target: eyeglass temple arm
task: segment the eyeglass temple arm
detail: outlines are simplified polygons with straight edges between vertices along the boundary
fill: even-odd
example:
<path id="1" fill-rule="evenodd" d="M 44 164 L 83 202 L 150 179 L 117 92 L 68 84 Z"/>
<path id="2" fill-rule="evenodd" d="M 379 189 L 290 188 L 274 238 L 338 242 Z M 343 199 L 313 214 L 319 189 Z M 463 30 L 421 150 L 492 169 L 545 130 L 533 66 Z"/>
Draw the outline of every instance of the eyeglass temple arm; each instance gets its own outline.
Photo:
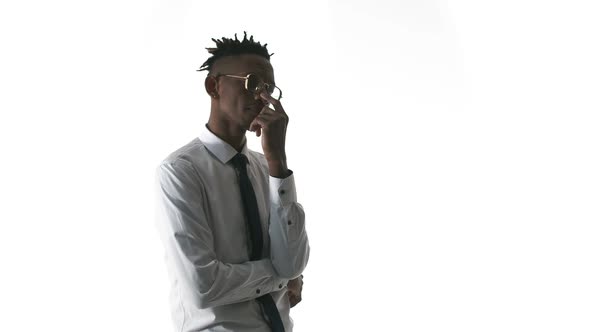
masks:
<path id="1" fill-rule="evenodd" d="M 229 77 L 236 78 L 244 80 L 246 80 L 247 77 L 238 76 L 236 75 L 224 74 L 222 75 L 218 75 L 221 76 L 225 76 Z"/>

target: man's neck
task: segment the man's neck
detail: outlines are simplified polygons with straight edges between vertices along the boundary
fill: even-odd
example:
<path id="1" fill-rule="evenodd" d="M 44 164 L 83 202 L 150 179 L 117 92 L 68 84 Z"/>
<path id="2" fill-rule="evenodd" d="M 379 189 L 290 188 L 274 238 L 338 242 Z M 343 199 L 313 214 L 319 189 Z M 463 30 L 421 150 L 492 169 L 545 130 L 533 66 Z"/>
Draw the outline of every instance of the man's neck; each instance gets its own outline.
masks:
<path id="1" fill-rule="evenodd" d="M 225 123 L 220 122 L 210 118 L 208 123 L 206 125 L 209 130 L 214 134 L 233 147 L 236 151 L 241 152 L 242 147 L 245 142 L 245 131 L 236 127 L 232 127 Z"/>

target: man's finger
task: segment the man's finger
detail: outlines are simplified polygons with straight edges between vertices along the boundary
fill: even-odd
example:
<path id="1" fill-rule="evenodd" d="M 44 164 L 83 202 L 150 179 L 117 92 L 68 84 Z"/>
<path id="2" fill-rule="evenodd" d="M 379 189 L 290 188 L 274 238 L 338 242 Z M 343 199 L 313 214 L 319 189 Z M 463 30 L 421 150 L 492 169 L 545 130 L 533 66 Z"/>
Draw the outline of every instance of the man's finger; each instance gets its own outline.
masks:
<path id="1" fill-rule="evenodd" d="M 276 120 L 283 119 L 281 118 L 285 118 L 287 125 L 289 121 L 289 118 L 286 113 L 281 113 L 271 110 L 267 108 L 265 108 L 259 113 L 258 117 L 263 116 L 264 116 L 269 119 Z"/>
<path id="2" fill-rule="evenodd" d="M 251 123 L 249 129 L 251 131 L 255 131 L 261 128 L 263 126 L 257 120 L 257 118 L 255 118 Z"/>
<path id="3" fill-rule="evenodd" d="M 276 115 L 274 109 L 273 111 L 270 107 L 266 106 L 260 111 L 259 115 L 262 114 L 272 115 Z"/>
<path id="4" fill-rule="evenodd" d="M 263 114 L 257 116 L 259 117 L 256 118 L 263 126 L 267 124 L 273 120 L 273 118 L 267 115 L 261 115 Z"/>
<path id="5" fill-rule="evenodd" d="M 265 91 L 264 91 L 260 93 L 260 96 L 265 100 L 274 106 L 275 111 L 282 112 L 280 113 L 285 113 L 280 101 L 272 97 Z"/>
<path id="6" fill-rule="evenodd" d="M 251 122 L 250 127 L 250 131 L 254 131 L 260 128 L 264 128 L 272 121 L 272 117 L 270 117 L 266 115 L 259 115 Z"/>

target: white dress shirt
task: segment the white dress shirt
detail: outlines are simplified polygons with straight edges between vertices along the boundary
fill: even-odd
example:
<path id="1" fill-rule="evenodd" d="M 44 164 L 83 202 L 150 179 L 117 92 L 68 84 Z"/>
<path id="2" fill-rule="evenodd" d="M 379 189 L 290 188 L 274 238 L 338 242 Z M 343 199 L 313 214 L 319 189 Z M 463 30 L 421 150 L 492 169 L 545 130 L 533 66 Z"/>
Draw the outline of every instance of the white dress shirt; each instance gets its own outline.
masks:
<path id="1" fill-rule="evenodd" d="M 304 210 L 297 200 L 293 174 L 284 179 L 269 176 L 268 166 L 264 155 L 248 149 L 245 141 L 241 152 L 249 159 L 247 170 L 255 192 L 260 214 L 264 240 L 262 259 L 257 261 L 249 261 L 250 240 L 236 172 L 230 161 L 238 151 L 205 128 L 202 134 L 164 159 L 157 169 L 157 196 L 158 214 L 156 223 L 164 248 L 165 259 L 171 284 L 170 301 L 173 323 L 177 332 L 208 331 L 228 331 L 251 332 L 270 331 L 261 307 L 255 298 L 268 293 L 273 297 L 287 332 L 292 331 L 293 322 L 289 316 L 290 306 L 287 293 L 287 282 L 301 274 L 306 266 L 310 251 L 306 232 Z"/>

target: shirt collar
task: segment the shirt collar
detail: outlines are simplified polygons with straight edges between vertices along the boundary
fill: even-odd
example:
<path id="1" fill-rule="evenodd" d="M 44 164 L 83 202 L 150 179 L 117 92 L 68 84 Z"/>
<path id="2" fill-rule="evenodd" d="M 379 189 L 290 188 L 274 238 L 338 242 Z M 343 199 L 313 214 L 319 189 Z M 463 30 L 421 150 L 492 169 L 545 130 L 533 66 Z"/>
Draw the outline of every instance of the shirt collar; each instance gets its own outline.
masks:
<path id="1" fill-rule="evenodd" d="M 229 144 L 211 132 L 207 125 L 206 125 L 199 138 L 203 143 L 208 150 L 218 159 L 225 164 L 235 156 L 238 152 Z M 242 144 L 243 142 L 243 147 L 241 153 L 248 157 L 248 153 L 247 142 L 245 135 Z"/>

